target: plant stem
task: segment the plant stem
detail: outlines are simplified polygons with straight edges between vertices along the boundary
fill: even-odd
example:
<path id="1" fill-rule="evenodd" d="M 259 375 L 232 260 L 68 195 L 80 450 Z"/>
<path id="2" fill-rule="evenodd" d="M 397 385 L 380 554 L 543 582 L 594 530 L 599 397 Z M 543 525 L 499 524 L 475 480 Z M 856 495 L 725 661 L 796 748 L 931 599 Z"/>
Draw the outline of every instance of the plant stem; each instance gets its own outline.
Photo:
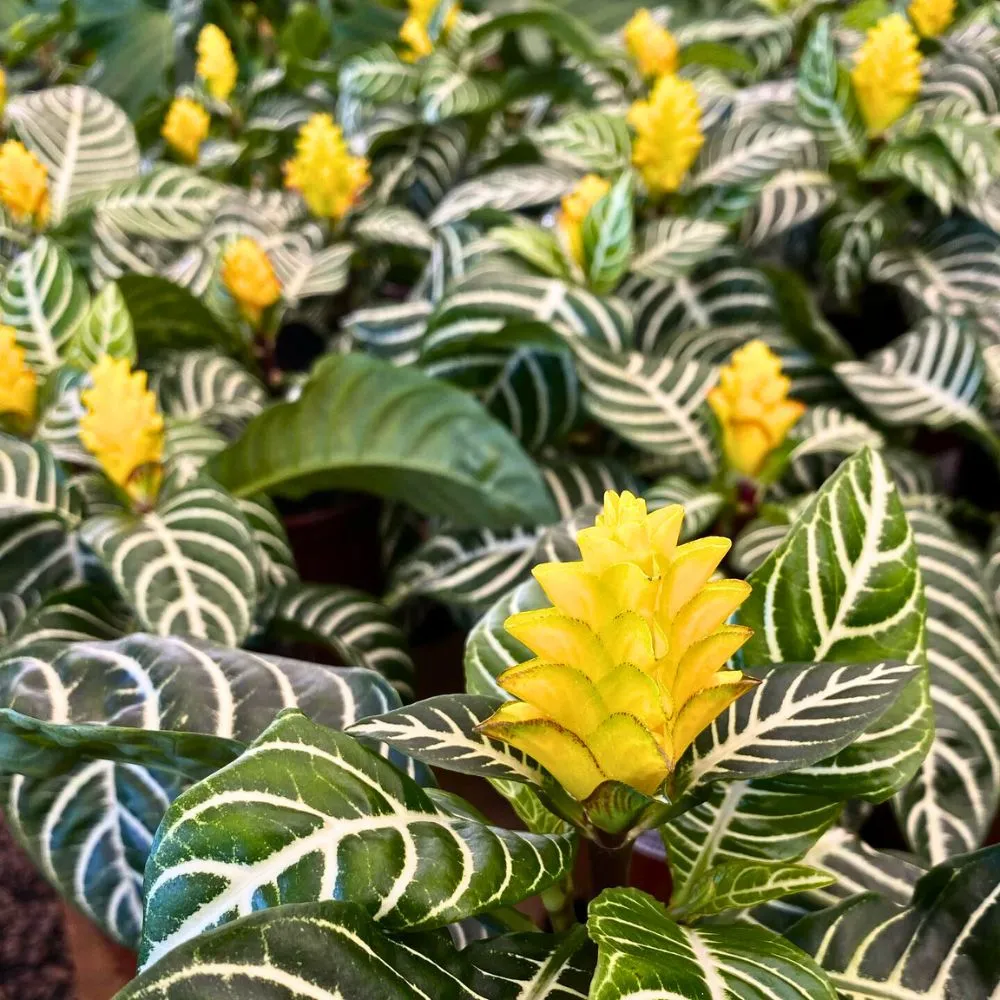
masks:
<path id="1" fill-rule="evenodd" d="M 633 846 L 631 842 L 618 846 L 606 847 L 590 841 L 587 846 L 589 854 L 592 899 L 605 889 L 627 886 L 630 866 L 632 858 Z"/>
<path id="2" fill-rule="evenodd" d="M 574 907 L 574 889 L 571 875 L 567 875 L 566 878 L 541 893 L 541 899 L 549 916 L 553 931 L 559 933 L 567 930 L 577 923 Z"/>

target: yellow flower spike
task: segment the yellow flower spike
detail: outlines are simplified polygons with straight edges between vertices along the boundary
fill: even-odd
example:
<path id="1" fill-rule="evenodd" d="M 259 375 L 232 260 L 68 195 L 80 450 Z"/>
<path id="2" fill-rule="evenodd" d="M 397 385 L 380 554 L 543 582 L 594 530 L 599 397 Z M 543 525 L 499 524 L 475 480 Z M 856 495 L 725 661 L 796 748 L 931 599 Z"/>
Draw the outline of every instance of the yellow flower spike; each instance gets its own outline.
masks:
<path id="1" fill-rule="evenodd" d="M 557 221 L 557 226 L 573 259 L 582 266 L 584 262 L 583 224 L 590 211 L 610 190 L 610 182 L 594 174 L 590 174 L 582 178 L 573 191 L 563 197 L 561 203 L 561 209 Z"/>
<path id="2" fill-rule="evenodd" d="M 727 539 L 707 538 L 677 546 L 684 511 L 679 505 L 648 513 L 644 501 L 629 494 L 609 493 L 593 527 L 580 533 L 582 562 L 541 565 L 534 574 L 554 606 L 511 616 L 504 627 L 538 656 L 501 674 L 498 684 L 518 701 L 503 705 L 480 729 L 538 759 L 574 798 L 584 801 L 605 781 L 620 781 L 646 794 L 657 793 L 696 734 L 756 682 L 726 664 L 751 635 L 751 629 L 724 624 L 750 593 L 750 585 L 740 580 L 709 580 L 730 547 Z"/>
<path id="3" fill-rule="evenodd" d="M 882 18 L 869 30 L 865 40 L 856 53 L 851 78 L 870 137 L 878 136 L 905 113 L 917 97 L 921 84 L 919 37 L 902 14 L 896 13 Z"/>
<path id="4" fill-rule="evenodd" d="M 197 161 L 201 145 L 208 134 L 210 125 L 210 117 L 206 110 L 194 100 L 183 98 L 174 98 L 169 108 L 161 130 L 161 136 L 184 160 L 190 163 Z"/>
<path id="5" fill-rule="evenodd" d="M 636 133 L 633 149 L 633 163 L 641 174 L 650 193 L 654 196 L 677 191 L 705 142 L 700 122 L 701 114 L 695 86 L 692 82 L 673 75 L 664 75 L 657 80 L 648 99 L 635 102 L 628 112 L 627 120 Z"/>
<path id="6" fill-rule="evenodd" d="M 5 325 L 0 325 L 0 415 L 12 416 L 22 428 L 30 428 L 34 421 L 37 405 L 37 378 L 34 372 L 25 361 L 25 351 L 17 345 L 15 328 Z"/>
<path id="7" fill-rule="evenodd" d="M 162 415 L 158 412 L 155 394 L 147 388 L 147 376 L 145 371 L 132 372 L 129 360 L 104 355 L 90 373 L 93 386 L 80 395 L 86 411 L 80 421 L 80 440 L 97 459 L 110 479 L 136 500 L 145 501 L 152 499 L 158 482 L 164 444 L 164 425 Z"/>
<path id="8" fill-rule="evenodd" d="M 220 27 L 214 24 L 206 24 L 200 32 L 197 43 L 197 55 L 196 74 L 199 79 L 203 80 L 210 94 L 219 101 L 227 101 L 234 88 L 238 73 L 238 68 L 229 39 Z"/>
<path id="9" fill-rule="evenodd" d="M 946 30 L 953 22 L 956 5 L 955 0 L 912 0 L 908 8 L 908 15 L 922 37 L 929 38 L 936 37 Z"/>
<path id="10" fill-rule="evenodd" d="M 408 47 L 409 51 L 404 53 L 404 58 L 411 62 L 430 54 L 434 48 L 434 41 L 431 37 L 429 31 L 431 20 L 438 6 L 438 0 L 409 0 L 409 14 L 399 32 L 399 37 Z M 443 34 L 450 32 L 457 21 L 460 8 L 456 2 L 449 7 L 444 19 Z"/>
<path id="11" fill-rule="evenodd" d="M 285 187 L 300 193 L 313 215 L 338 221 L 349 212 L 369 183 L 368 161 L 364 158 L 351 155 L 340 128 L 329 114 L 316 113 L 300 128 L 296 142 L 296 155 L 284 164 Z"/>
<path id="12" fill-rule="evenodd" d="M 0 148 L 0 199 L 16 223 L 32 222 L 36 227 L 43 227 L 48 221 L 49 211 L 48 172 L 44 164 L 21 143 L 15 140 L 7 140 Z"/>
<path id="13" fill-rule="evenodd" d="M 259 324 L 264 310 L 276 303 L 281 296 L 281 285 L 266 254 L 256 241 L 248 237 L 242 237 L 230 245 L 223 253 L 220 275 L 224 285 L 234 299 L 245 318 L 255 326 Z"/>
<path id="14" fill-rule="evenodd" d="M 673 35 L 654 20 L 648 9 L 640 7 L 626 25 L 623 32 L 626 48 L 641 75 L 645 77 L 655 77 L 676 72 L 678 67 L 678 45 Z"/>
<path id="15" fill-rule="evenodd" d="M 728 365 L 721 370 L 719 384 L 709 393 L 708 401 L 720 422 L 723 433 L 723 447 L 730 465 L 741 474 L 752 477 L 759 473 L 768 455 L 780 445 L 805 410 L 805 405 L 787 397 L 791 381 L 781 374 L 781 360 L 761 341 L 755 340 L 734 352 Z"/>

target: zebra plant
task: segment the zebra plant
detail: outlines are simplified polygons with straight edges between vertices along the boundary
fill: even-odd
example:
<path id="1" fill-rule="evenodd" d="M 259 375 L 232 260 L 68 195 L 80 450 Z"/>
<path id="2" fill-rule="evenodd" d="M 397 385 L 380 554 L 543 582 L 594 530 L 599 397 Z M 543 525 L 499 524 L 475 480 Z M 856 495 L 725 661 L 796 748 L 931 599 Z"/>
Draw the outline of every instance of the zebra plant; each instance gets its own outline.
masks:
<path id="1" fill-rule="evenodd" d="M 610 495 L 601 517 L 577 533 L 577 560 L 539 566 L 536 582 L 516 588 L 471 632 L 467 649 L 468 693 L 331 718 L 294 702 L 254 739 L 251 731 L 269 688 L 249 707 L 226 683 L 234 667 L 208 647 L 192 647 L 192 668 L 213 677 L 209 688 L 245 713 L 235 720 L 201 700 L 191 714 L 177 717 L 153 639 L 82 643 L 56 654 L 17 658 L 0 667 L 10 708 L 1 716 L 15 752 L 3 758 L 22 799 L 70 758 L 89 775 L 45 803 L 58 810 L 94 776 L 114 770 L 185 776 L 147 851 L 138 977 L 118 997 L 225 995 L 237 980 L 245 997 L 430 996 L 489 998 L 583 996 L 698 998 L 723 995 L 834 1000 L 839 995 L 990 997 L 1000 984 L 996 957 L 980 946 L 1000 892 L 1000 858 L 995 847 L 958 854 L 931 867 L 872 849 L 835 823 L 848 796 L 883 801 L 905 786 L 920 769 L 933 735 L 928 696 L 929 582 L 901 498 L 879 453 L 866 448 L 842 466 L 796 519 L 787 538 L 749 581 L 708 580 L 728 546 L 713 537 L 677 544 L 684 509 L 671 505 L 650 513 L 635 497 Z M 427 767 L 485 778 L 512 801 L 526 830 L 500 828 L 462 798 L 430 785 Z M 628 858 L 641 831 L 656 829 L 666 845 L 672 890 L 666 903 L 627 885 Z M 105 716 L 83 705 L 107 662 L 135 677 L 130 699 Z M 548 909 L 551 932 L 540 933 L 509 907 L 538 895 Z M 268 674 L 297 690 L 305 664 L 276 664 Z M 589 856 L 591 876 L 581 890 L 573 875 L 578 850 Z M 59 828 L 61 814 L 39 826 L 43 852 Z M 615 614 L 620 599 L 649 613 Z M 99 718 L 95 725 L 73 724 L 78 712 Z M 656 700 L 635 699 L 650 684 L 660 693 Z M 651 605 L 633 603 L 650 586 Z"/>

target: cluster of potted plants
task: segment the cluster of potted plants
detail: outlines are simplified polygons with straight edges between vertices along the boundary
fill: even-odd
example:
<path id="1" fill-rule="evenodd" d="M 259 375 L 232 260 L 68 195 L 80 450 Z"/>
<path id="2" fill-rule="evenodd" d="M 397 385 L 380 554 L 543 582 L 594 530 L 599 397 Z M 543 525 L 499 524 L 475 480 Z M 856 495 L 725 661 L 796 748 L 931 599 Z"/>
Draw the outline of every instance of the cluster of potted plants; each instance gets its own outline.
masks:
<path id="1" fill-rule="evenodd" d="M 952 1 L 678 0 L 661 7 L 410 2 L 406 10 L 379 3 L 144 5 L 111 16 L 77 3 L 15 17 L 0 38 L 6 68 L 0 177 L 0 810 L 51 884 L 107 934 L 138 953 L 138 976 L 118 997 L 145 998 L 780 998 L 988 999 L 1000 988 L 993 928 L 1000 908 L 1000 848 L 988 845 L 1000 798 L 1000 427 L 1000 4 Z M 418 647 L 443 632 L 462 636 L 463 673 Z"/>

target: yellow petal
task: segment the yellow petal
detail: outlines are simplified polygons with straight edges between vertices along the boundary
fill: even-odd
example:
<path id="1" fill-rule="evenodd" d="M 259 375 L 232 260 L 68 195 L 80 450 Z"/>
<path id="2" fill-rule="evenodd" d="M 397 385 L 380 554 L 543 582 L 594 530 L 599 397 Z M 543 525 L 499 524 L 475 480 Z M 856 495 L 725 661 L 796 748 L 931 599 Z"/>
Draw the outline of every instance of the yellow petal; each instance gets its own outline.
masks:
<path id="1" fill-rule="evenodd" d="M 655 661 L 653 635 L 649 625 L 645 618 L 636 612 L 622 612 L 599 633 L 600 639 L 615 664 L 629 663 L 646 670 Z"/>
<path id="2" fill-rule="evenodd" d="M 613 663 L 596 635 L 584 622 L 567 617 L 553 607 L 519 613 L 508 618 L 504 626 L 507 632 L 530 649 L 543 660 L 564 664 L 577 668 L 593 680 L 597 680 L 613 667 Z"/>
<path id="3" fill-rule="evenodd" d="M 654 794 L 669 774 L 669 761 L 665 758 L 652 734 L 634 717 L 622 714 L 610 716 L 588 739 L 587 743 L 601 769 L 609 778 L 620 781 L 648 795 Z"/>
<path id="4" fill-rule="evenodd" d="M 672 504 L 651 512 L 648 516 L 648 528 L 653 548 L 658 556 L 665 562 L 673 556 L 683 523 L 685 514 L 684 507 L 679 504 Z"/>
<path id="5" fill-rule="evenodd" d="M 582 561 L 573 562 L 540 564 L 533 571 L 533 575 L 553 605 L 567 616 L 584 622 L 596 632 L 605 624 L 608 617 L 605 594 L 599 577 L 588 571 Z"/>
<path id="6" fill-rule="evenodd" d="M 694 643 L 682 657 L 678 666 L 673 687 L 674 704 L 680 708 L 698 691 L 714 683 L 717 673 L 729 659 L 752 635 L 752 630 L 744 626 L 730 625 L 721 628 L 706 638 Z"/>
<path id="7" fill-rule="evenodd" d="M 605 528 L 591 527 L 580 530 L 576 539 L 587 569 L 595 573 L 600 573 L 617 564 L 631 561 L 633 556 L 628 547 L 609 535 Z"/>
<path id="8" fill-rule="evenodd" d="M 739 672 L 730 672 L 740 676 L 740 680 L 733 682 L 720 684 L 703 690 L 687 701 L 679 713 L 672 730 L 672 739 L 674 758 L 678 759 L 700 732 L 704 729 L 735 700 L 758 683 L 755 679 L 743 677 Z"/>
<path id="9" fill-rule="evenodd" d="M 530 661 L 505 671 L 497 681 L 509 694 L 527 703 L 575 734 L 584 737 L 599 725 L 609 713 L 593 683 L 581 672 L 564 664 Z"/>
<path id="10" fill-rule="evenodd" d="M 678 548 L 662 580 L 659 610 L 663 621 L 671 622 L 680 610 L 709 580 L 731 547 L 731 540 L 720 537 L 706 537 L 685 544 Z"/>
<path id="11" fill-rule="evenodd" d="M 626 562 L 610 567 L 600 576 L 607 603 L 612 610 L 607 616 L 606 621 L 623 611 L 632 610 L 651 618 L 655 611 L 657 584 L 634 563 Z"/>
<path id="12" fill-rule="evenodd" d="M 536 760 L 577 800 L 585 800 L 607 777 L 600 769 L 590 749 L 576 736 L 550 720 L 540 719 L 507 722 L 502 720 L 495 722 L 499 712 L 479 727 L 480 731 L 492 738 L 501 740 L 521 750 Z"/>
<path id="13" fill-rule="evenodd" d="M 622 713 L 634 716 L 654 733 L 663 732 L 666 721 L 665 708 L 661 703 L 661 691 L 653 678 L 636 667 L 626 664 L 618 667 L 599 682 L 597 689 L 608 714 Z"/>
<path id="14" fill-rule="evenodd" d="M 671 650 L 676 657 L 681 657 L 696 642 L 706 637 L 720 627 L 750 594 L 752 588 L 745 581 L 733 580 L 720 580 L 706 584 L 701 591 L 682 608 L 674 621 L 670 635 Z"/>

